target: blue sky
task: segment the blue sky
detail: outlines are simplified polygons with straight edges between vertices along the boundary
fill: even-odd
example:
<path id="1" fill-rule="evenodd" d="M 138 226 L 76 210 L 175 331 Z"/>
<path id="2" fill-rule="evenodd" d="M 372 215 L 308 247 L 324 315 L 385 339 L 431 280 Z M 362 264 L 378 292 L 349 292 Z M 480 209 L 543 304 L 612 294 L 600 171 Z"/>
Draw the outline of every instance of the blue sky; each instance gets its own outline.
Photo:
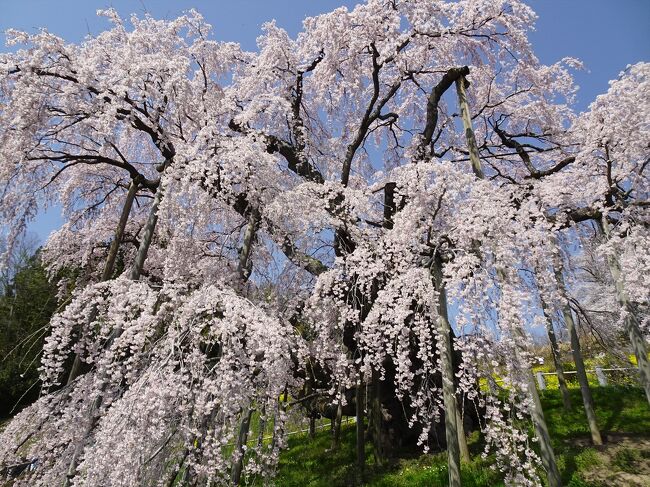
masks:
<path id="1" fill-rule="evenodd" d="M 329 11 L 341 5 L 350 7 L 359 2 L 351 0 L 155 0 L 0 0 L 0 33 L 11 27 L 32 32 L 42 26 L 72 42 L 80 42 L 87 33 L 97 33 L 106 27 L 106 21 L 95 16 L 96 9 L 113 6 L 124 16 L 133 13 L 142 14 L 145 10 L 158 18 L 173 18 L 186 9 L 195 8 L 213 25 L 215 37 L 221 40 L 240 42 L 244 48 L 253 50 L 262 23 L 273 18 L 292 35 L 298 32 L 305 17 Z M 566 56 L 580 58 L 588 69 L 575 75 L 580 88 L 577 103 L 578 110 L 584 110 L 598 94 L 606 91 L 609 81 L 628 65 L 641 61 L 650 61 L 650 0 L 528 0 L 539 16 L 535 31 L 530 37 L 541 62 L 552 63 Z M 43 242 L 49 233 L 62 224 L 57 208 L 39 215 L 30 228 Z M 5 49 L 3 41 L 0 49 Z"/>

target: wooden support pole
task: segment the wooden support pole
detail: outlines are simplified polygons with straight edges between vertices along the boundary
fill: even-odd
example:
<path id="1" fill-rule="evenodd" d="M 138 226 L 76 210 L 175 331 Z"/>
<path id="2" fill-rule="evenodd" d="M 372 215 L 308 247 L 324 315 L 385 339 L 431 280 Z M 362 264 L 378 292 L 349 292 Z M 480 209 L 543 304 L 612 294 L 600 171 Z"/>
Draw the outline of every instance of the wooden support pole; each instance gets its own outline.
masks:
<path id="1" fill-rule="evenodd" d="M 583 403 L 588 422 L 590 429 L 591 437 L 593 445 L 603 445 L 602 438 L 597 423 L 593 400 L 582 355 L 580 342 L 571 309 L 565 296 L 565 301 L 562 307 L 562 314 L 569 333 L 572 352 L 576 369 L 576 373 L 580 386 Z M 562 293 L 566 293 L 566 290 L 561 270 L 556 266 L 554 270 L 557 284 Z"/>
<path id="2" fill-rule="evenodd" d="M 438 347 L 441 359 L 441 371 L 444 409 L 445 413 L 445 432 L 447 447 L 449 482 L 449 487 L 461 487 L 460 465 L 461 461 L 457 418 L 458 414 L 454 386 L 454 375 L 452 357 L 452 351 L 446 293 L 442 271 L 442 263 L 437 255 L 434 260 L 432 272 L 435 286 L 438 293 L 438 304 L 437 309 L 438 315 L 437 324 L 439 339 Z"/>
<path id="3" fill-rule="evenodd" d="M 639 325 L 639 321 L 627 294 L 622 279 L 622 273 L 619 261 L 618 256 L 609 254 L 607 257 L 608 266 L 615 285 L 616 293 L 619 304 L 625 311 L 624 323 L 637 363 L 639 371 L 641 384 L 644 389 L 649 406 L 650 404 L 650 363 L 648 359 L 648 353 L 645 339 Z M 610 238 L 611 232 L 610 224 L 604 216 L 599 224 L 602 233 L 608 238 Z"/>

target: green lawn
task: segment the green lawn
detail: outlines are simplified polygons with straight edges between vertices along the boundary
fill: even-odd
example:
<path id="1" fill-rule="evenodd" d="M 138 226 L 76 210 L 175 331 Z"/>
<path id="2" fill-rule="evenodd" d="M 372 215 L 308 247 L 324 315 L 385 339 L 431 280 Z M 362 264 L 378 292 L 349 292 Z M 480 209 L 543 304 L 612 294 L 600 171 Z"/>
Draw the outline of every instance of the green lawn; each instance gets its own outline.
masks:
<path id="1" fill-rule="evenodd" d="M 579 390 L 571 390 L 573 407 L 569 412 L 564 411 L 558 391 L 548 390 L 543 393 L 542 402 L 565 485 L 572 487 L 603 487 L 611 485 L 634 485 L 632 476 L 644 465 L 650 464 L 650 410 L 640 389 L 619 387 L 594 387 L 593 392 L 599 425 L 606 438 L 610 437 L 610 445 L 596 450 L 588 445 L 589 433 L 584 414 Z M 337 451 L 330 452 L 330 429 L 319 430 L 313 440 L 305 434 L 290 436 L 288 449 L 282 453 L 275 485 L 283 487 L 330 487 L 363 485 L 379 487 L 447 486 L 446 452 L 401 459 L 391 466 L 381 469 L 374 465 L 371 444 L 366 445 L 367 466 L 363 481 L 355 466 L 355 425 L 343 425 L 341 445 Z M 503 485 L 499 473 L 490 467 L 493 458 L 483 459 L 479 456 L 482 449 L 480 436 L 476 432 L 468 441 L 473 455 L 472 462 L 462 467 L 463 487 L 494 487 Z M 647 451 L 636 447 L 639 441 L 648 447 Z M 613 475 L 622 482 L 608 480 Z M 596 473 L 605 480 L 598 480 Z M 604 470 L 601 476 L 597 469 Z"/>

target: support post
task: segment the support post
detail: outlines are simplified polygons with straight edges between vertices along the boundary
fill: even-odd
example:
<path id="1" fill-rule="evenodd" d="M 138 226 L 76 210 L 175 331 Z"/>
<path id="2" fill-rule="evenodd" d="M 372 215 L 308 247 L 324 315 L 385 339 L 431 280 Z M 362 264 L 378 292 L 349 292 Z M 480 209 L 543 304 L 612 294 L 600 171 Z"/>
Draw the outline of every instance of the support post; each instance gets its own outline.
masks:
<path id="1" fill-rule="evenodd" d="M 236 486 L 240 485 L 243 468 L 245 452 L 245 446 L 247 442 L 248 434 L 250 427 L 250 423 L 254 409 L 250 407 L 243 411 L 243 415 L 235 448 L 235 453 L 237 456 L 232 468 L 231 477 L 232 485 Z"/>
<path id="2" fill-rule="evenodd" d="M 622 279 L 620 264 L 617 255 L 607 255 L 608 266 L 615 285 L 616 293 L 619 304 L 625 312 L 624 322 L 626 331 L 636 358 L 639 371 L 641 384 L 644 389 L 649 406 L 650 404 L 650 364 L 645 339 L 641 331 L 638 319 L 625 289 Z M 600 228 L 606 237 L 610 239 L 611 231 L 611 227 L 605 215 L 600 222 Z"/>
<path id="3" fill-rule="evenodd" d="M 561 360 L 559 347 L 555 333 L 553 321 L 548 306 L 542 296 L 541 300 L 542 310 L 546 321 L 547 335 L 548 336 L 553 360 L 558 380 L 559 388 L 561 392 L 563 402 L 563 406 L 566 411 L 571 410 L 571 402 L 569 393 L 564 373 L 564 368 Z"/>
<path id="4" fill-rule="evenodd" d="M 592 443 L 597 446 L 603 444 L 602 438 L 597 423 L 593 400 L 581 351 L 580 342 L 573 318 L 572 312 L 565 296 L 565 301 L 562 307 L 562 313 L 569 333 L 572 352 L 576 369 L 576 373 L 580 386 L 583 403 L 588 422 L 590 428 Z M 566 293 L 566 289 L 563 276 L 561 270 L 556 266 L 554 270 L 556 280 L 558 287 L 562 293 Z"/>
<path id="5" fill-rule="evenodd" d="M 438 313 L 437 324 L 439 339 L 438 343 L 441 360 L 441 369 L 443 396 L 445 415 L 445 432 L 447 447 L 449 482 L 450 487 L 461 487 L 460 464 L 460 449 L 457 420 L 458 414 L 454 388 L 451 337 L 447 309 L 446 290 L 444 284 L 442 272 L 442 263 L 439 257 L 435 255 L 433 267 L 433 276 L 436 289 L 438 293 Z"/>
<path id="6" fill-rule="evenodd" d="M 132 180 L 126 197 L 114 236 L 110 246 L 109 251 L 100 280 L 102 282 L 109 280 L 113 274 L 115 261 L 133 203 L 139 187 L 138 183 L 134 180 Z M 75 353 L 75 358 L 66 382 L 67 385 L 71 384 L 82 373 L 83 364 L 79 355 Z M 97 310 L 94 307 L 89 314 L 89 323 L 96 319 Z"/>
<path id="7" fill-rule="evenodd" d="M 365 442 L 364 419 L 364 409 L 363 386 L 363 376 L 362 374 L 356 387 L 355 396 L 356 428 L 356 447 L 357 465 L 360 481 L 363 482 L 365 466 Z"/>
<path id="8" fill-rule="evenodd" d="M 467 97 L 466 88 L 469 84 L 464 76 L 460 76 L 455 82 L 458 97 L 459 105 L 467 143 L 470 160 L 474 174 L 480 179 L 484 179 L 484 177 L 478 153 L 478 148 L 471 122 L 471 117 Z"/>

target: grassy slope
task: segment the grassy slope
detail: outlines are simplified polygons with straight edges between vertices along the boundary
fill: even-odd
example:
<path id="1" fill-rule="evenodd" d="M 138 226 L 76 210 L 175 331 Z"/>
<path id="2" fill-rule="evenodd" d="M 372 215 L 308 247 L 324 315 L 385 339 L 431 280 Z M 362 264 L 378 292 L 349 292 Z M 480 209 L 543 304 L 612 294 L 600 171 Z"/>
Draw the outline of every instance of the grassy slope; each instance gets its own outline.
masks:
<path id="1" fill-rule="evenodd" d="M 583 479 L 600 465 L 609 470 L 620 468 L 623 472 L 638 468 L 637 462 L 645 462 L 649 459 L 619 446 L 610 463 L 604 458 L 604 453 L 588 447 L 589 432 L 583 410 L 579 390 L 572 390 L 573 409 L 568 412 L 564 412 L 558 391 L 549 390 L 544 393 L 542 398 L 547 419 L 565 484 L 574 487 L 609 485 L 606 483 L 588 482 Z M 305 435 L 292 436 L 289 441 L 289 449 L 282 454 L 276 485 L 284 487 L 328 487 L 360 485 L 359 474 L 355 468 L 354 424 L 343 428 L 341 449 L 334 452 L 327 451 L 330 446 L 329 430 L 318 431 L 315 439 L 311 440 Z M 640 389 L 609 387 L 593 389 L 599 425 L 604 433 L 617 442 L 616 434 L 650 438 L 650 411 Z M 387 468 L 379 469 L 374 467 L 371 445 L 366 445 L 367 467 L 364 485 L 388 487 L 443 486 L 447 483 L 446 457 L 445 452 L 404 459 Z M 491 458 L 483 460 L 479 454 L 483 448 L 476 433 L 470 442 L 474 460 L 463 469 L 463 487 L 494 487 L 502 484 L 499 474 L 490 468 Z"/>

